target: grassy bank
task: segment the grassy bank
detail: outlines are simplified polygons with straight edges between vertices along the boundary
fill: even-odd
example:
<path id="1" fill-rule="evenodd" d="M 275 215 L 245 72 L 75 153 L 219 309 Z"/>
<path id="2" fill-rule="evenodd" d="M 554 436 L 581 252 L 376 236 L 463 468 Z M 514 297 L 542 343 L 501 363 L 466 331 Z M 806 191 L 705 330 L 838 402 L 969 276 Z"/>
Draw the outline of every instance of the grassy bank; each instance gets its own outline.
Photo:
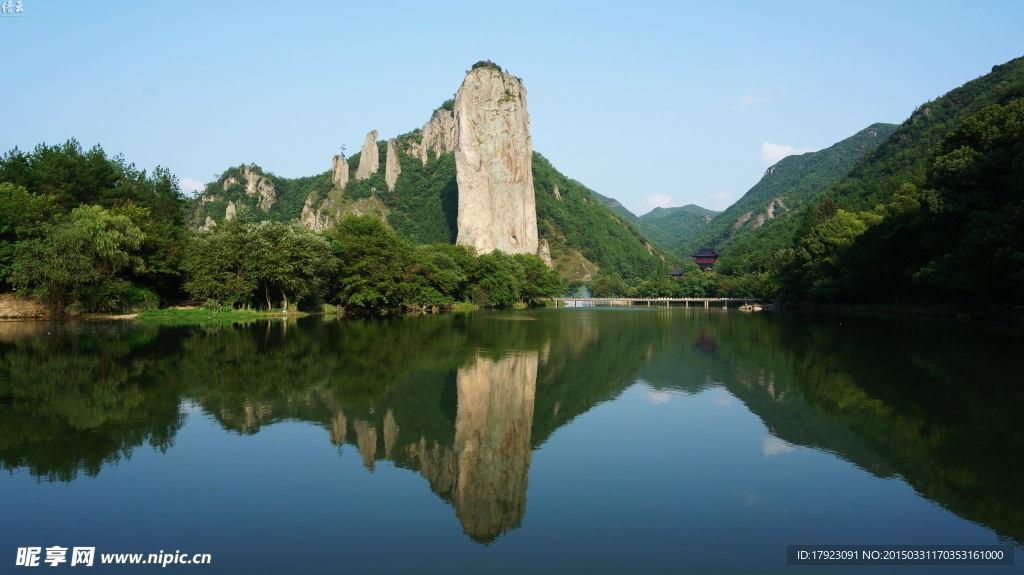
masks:
<path id="1" fill-rule="evenodd" d="M 147 321 L 170 321 L 228 319 L 235 320 L 273 318 L 287 318 L 302 317 L 309 314 L 295 311 L 286 311 L 282 309 L 260 310 L 225 310 L 215 311 L 199 308 L 178 309 L 174 308 L 151 310 L 139 313 L 136 319 Z"/>

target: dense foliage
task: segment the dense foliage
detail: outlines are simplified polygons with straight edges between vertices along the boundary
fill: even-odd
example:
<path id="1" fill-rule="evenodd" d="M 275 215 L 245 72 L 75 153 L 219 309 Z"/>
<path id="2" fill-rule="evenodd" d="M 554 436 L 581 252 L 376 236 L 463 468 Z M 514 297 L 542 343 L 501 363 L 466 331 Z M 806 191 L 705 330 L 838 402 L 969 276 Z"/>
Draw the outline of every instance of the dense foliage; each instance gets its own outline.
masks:
<path id="1" fill-rule="evenodd" d="M 779 253 L 787 296 L 832 301 L 967 301 L 978 297 L 1015 301 L 1024 295 L 1024 103 L 1021 89 L 1007 94 L 1005 104 L 994 104 L 967 118 L 943 138 L 921 165 L 889 177 L 887 182 L 856 182 L 864 189 L 878 190 L 896 184 L 912 171 L 925 170 L 921 186 L 905 181 L 888 195 L 888 201 L 869 211 L 854 212 L 834 207 L 838 205 L 855 206 L 864 201 L 862 196 L 836 201 L 829 195 L 818 209 L 808 210 L 794 249 Z M 861 173 L 870 173 L 873 166 L 865 166 Z"/>
<path id="2" fill-rule="evenodd" d="M 471 70 L 475 70 L 479 68 L 483 68 L 492 69 L 502 72 L 503 70 L 500 66 L 493 62 L 489 60 L 484 60 L 476 62 L 472 65 Z"/>
<path id="3" fill-rule="evenodd" d="M 185 258 L 186 288 L 196 298 L 208 298 L 229 306 L 257 306 L 271 308 L 279 302 L 286 311 L 290 302 L 304 301 L 314 306 L 321 302 L 362 309 L 445 307 L 467 299 L 480 306 L 509 306 L 532 302 L 561 292 L 558 276 L 537 256 L 496 252 L 477 257 L 470 248 L 445 244 L 415 246 L 390 230 L 377 217 L 349 215 L 327 234 L 319 235 L 298 223 L 248 222 L 243 215 L 215 227 L 211 232 L 194 232 Z"/>
<path id="4" fill-rule="evenodd" d="M 83 311 L 108 311 L 152 306 L 157 300 L 176 297 L 181 293 L 179 272 L 184 230 L 184 200 L 175 177 L 167 169 L 158 167 L 150 174 L 136 169 L 121 156 L 109 157 L 98 144 L 86 152 L 75 139 L 58 146 L 41 144 L 28 154 L 15 148 L 0 158 L 0 287 L 8 289 L 18 286 L 52 304 Z"/>
<path id="5" fill-rule="evenodd" d="M 173 176 L 160 167 L 149 177 L 118 157 L 110 158 L 97 146 L 85 153 L 74 140 L 60 146 L 39 145 L 30 155 L 13 149 L 0 161 L 0 282 L 6 290 L 17 290 L 45 304 L 54 311 L 71 313 L 146 310 L 190 297 L 208 299 L 211 310 L 225 306 L 247 308 L 334 305 L 364 309 L 448 306 L 462 300 L 485 306 L 508 306 L 527 303 L 562 292 L 562 285 L 539 257 L 496 253 L 479 256 L 452 244 L 456 230 L 457 188 L 453 154 L 432 157 L 426 164 L 402 152 L 403 176 L 393 194 L 381 194 L 398 234 L 377 219 L 349 217 L 324 234 L 316 234 L 296 221 L 308 194 L 331 189 L 330 174 L 291 180 L 265 173 L 257 166 L 231 168 L 209 185 L 220 191 L 212 202 L 185 201 Z M 276 201 L 268 213 L 258 207 L 259 194 L 247 195 L 245 170 L 274 184 Z M 352 181 L 349 192 L 357 199 L 376 195 L 375 184 L 386 190 L 381 172 L 364 181 Z M 211 231 L 187 231 L 186 213 L 195 218 L 220 212 Z M 229 202 L 235 202 L 235 217 L 229 221 L 222 217 Z"/>

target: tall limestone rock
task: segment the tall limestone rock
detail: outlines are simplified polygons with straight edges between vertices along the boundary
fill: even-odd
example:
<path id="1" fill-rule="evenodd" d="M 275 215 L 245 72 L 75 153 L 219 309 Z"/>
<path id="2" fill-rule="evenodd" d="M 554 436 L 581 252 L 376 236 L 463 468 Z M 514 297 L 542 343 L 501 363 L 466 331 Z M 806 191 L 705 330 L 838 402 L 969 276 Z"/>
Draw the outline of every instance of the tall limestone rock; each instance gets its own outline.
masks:
<path id="1" fill-rule="evenodd" d="M 387 150 L 385 172 L 385 180 L 389 191 L 394 191 L 396 181 L 401 172 L 401 168 L 397 154 L 396 142 L 395 139 L 389 139 L 387 143 Z"/>
<path id="2" fill-rule="evenodd" d="M 455 152 L 458 190 L 458 227 L 457 244 L 475 247 L 480 253 L 488 253 L 496 249 L 509 253 L 537 254 L 538 236 L 532 170 L 532 141 L 530 137 L 525 88 L 516 77 L 491 68 L 482 67 L 469 72 L 456 95 L 454 107 L 458 138 Z"/>
<path id="3" fill-rule="evenodd" d="M 339 155 L 334 155 L 332 161 L 332 180 L 334 187 L 340 190 L 344 190 L 349 179 L 349 166 L 346 159 Z"/>
<path id="4" fill-rule="evenodd" d="M 379 158 L 378 149 L 376 144 L 378 132 L 374 130 L 367 134 L 364 144 L 361 150 L 359 166 L 356 168 L 355 179 L 360 180 L 365 180 L 378 171 L 379 165 Z"/>

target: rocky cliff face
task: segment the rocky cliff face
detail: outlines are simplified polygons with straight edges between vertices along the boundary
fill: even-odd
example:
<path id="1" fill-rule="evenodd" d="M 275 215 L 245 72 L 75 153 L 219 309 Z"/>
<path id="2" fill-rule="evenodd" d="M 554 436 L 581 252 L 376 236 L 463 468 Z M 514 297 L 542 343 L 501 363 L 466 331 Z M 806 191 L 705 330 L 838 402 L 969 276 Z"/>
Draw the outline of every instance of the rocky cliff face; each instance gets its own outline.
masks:
<path id="1" fill-rule="evenodd" d="M 258 205 L 263 211 L 269 212 L 276 199 L 276 192 L 272 182 L 255 171 L 251 170 L 247 164 L 243 168 L 243 174 L 246 181 L 246 193 L 249 197 L 259 195 L 260 199 Z"/>
<path id="2" fill-rule="evenodd" d="M 455 153 L 459 194 L 457 243 L 474 247 L 482 254 L 496 249 L 509 253 L 537 254 L 538 236 L 532 169 L 532 140 L 530 136 L 525 88 L 516 77 L 490 68 L 478 68 L 467 75 L 455 98 L 455 120 L 458 138 Z"/>
<path id="3" fill-rule="evenodd" d="M 379 165 L 379 156 L 376 141 L 377 143 L 378 132 L 374 130 L 367 134 L 360 155 L 360 161 L 355 174 L 355 179 L 360 180 L 365 180 L 371 175 L 377 172 Z"/>
<path id="4" fill-rule="evenodd" d="M 352 214 L 359 216 L 369 215 L 381 219 L 387 226 L 389 210 L 376 196 L 361 199 L 354 202 L 335 189 L 329 193 L 321 200 L 314 191 L 308 196 L 302 210 L 300 218 L 301 223 L 312 230 L 318 232 L 330 228 L 347 215 Z"/>
<path id="5" fill-rule="evenodd" d="M 433 148 L 436 160 L 441 155 L 455 150 L 457 142 L 457 130 L 453 113 L 443 108 L 436 111 L 434 115 L 422 130 L 422 142 L 420 152 L 423 165 L 426 165 L 429 151 Z"/>
<path id="6" fill-rule="evenodd" d="M 235 217 L 237 210 L 235 203 L 231 201 L 226 208 L 225 215 L 225 220 L 231 220 Z"/>
<path id="7" fill-rule="evenodd" d="M 397 154 L 396 142 L 395 139 L 389 139 L 387 143 L 387 150 L 385 170 L 385 180 L 389 191 L 394 191 L 397 179 L 401 172 L 401 168 Z"/>
<path id="8" fill-rule="evenodd" d="M 334 155 L 332 161 L 332 180 L 334 187 L 340 190 L 344 190 L 349 178 L 349 166 L 346 159 L 339 155 Z"/>
<path id="9" fill-rule="evenodd" d="M 548 243 L 546 239 L 544 239 L 539 241 L 539 243 L 537 255 L 543 260 L 544 260 L 548 267 L 552 267 L 552 259 L 550 253 L 550 248 Z"/>

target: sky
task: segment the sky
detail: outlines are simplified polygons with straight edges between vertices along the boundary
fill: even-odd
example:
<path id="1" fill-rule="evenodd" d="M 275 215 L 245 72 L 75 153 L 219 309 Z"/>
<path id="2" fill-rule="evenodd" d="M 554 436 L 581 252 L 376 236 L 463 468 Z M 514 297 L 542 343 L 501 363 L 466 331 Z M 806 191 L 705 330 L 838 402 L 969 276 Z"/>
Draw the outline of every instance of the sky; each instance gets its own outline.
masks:
<path id="1" fill-rule="evenodd" d="M 817 3 L 645 2 L 286 2 L 150 2 L 22 0 L 20 13 L 0 15 L 0 45 L 5 46 L 0 83 L 0 151 L 77 139 L 85 148 L 97 144 L 142 168 L 168 167 L 192 193 L 229 167 L 251 162 L 284 178 L 324 173 L 342 144 L 353 154 L 371 129 L 387 139 L 423 126 L 434 109 L 456 92 L 467 70 L 478 60 L 491 59 L 525 81 L 534 147 L 564 174 L 642 214 L 653 208 L 695 204 L 720 211 L 759 181 L 766 168 L 786 155 L 825 148 L 876 122 L 902 123 L 916 107 L 1024 53 L 1024 2 L 821 2 Z"/>

